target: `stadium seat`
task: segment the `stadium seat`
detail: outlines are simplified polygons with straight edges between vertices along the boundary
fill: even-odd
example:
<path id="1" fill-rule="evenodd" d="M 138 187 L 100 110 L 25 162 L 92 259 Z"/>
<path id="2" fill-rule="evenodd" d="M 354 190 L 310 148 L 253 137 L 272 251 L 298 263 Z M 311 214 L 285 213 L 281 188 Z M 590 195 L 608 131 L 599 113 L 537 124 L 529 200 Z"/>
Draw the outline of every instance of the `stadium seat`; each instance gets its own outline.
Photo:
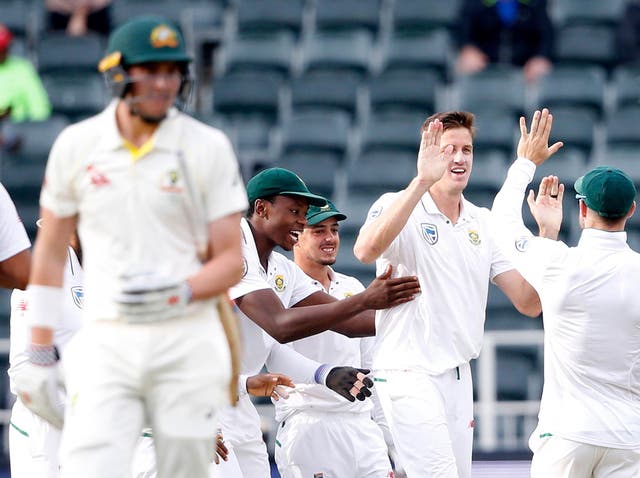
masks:
<path id="1" fill-rule="evenodd" d="M 102 76 L 97 73 L 77 75 L 64 73 L 51 73 L 43 75 L 42 80 L 49 97 L 54 113 L 66 115 L 72 121 L 80 119 L 97 113 L 107 105 L 109 98 Z"/>
<path id="2" fill-rule="evenodd" d="M 347 173 L 347 180 L 348 190 L 378 196 L 386 192 L 397 191 L 405 188 L 416 174 L 416 162 L 417 152 L 393 153 L 377 151 L 361 156 L 349 165 Z"/>
<path id="3" fill-rule="evenodd" d="M 239 33 L 273 32 L 286 30 L 298 36 L 302 27 L 302 23 L 304 0 L 243 0 L 237 3 L 237 8 L 236 12 L 237 20 L 237 28 Z"/>
<path id="4" fill-rule="evenodd" d="M 474 108 L 470 111 L 476 111 L 475 118 L 475 122 L 476 132 L 473 143 L 474 151 L 480 152 L 499 151 L 512 158 L 512 156 L 516 142 L 516 131 L 518 128 L 518 124 L 514 117 L 512 112 L 499 109 L 495 110 L 491 109 L 489 105 L 486 105 L 482 108 Z"/>
<path id="5" fill-rule="evenodd" d="M 371 79 L 369 83 L 369 94 L 371 110 L 377 112 L 388 110 L 406 110 L 419 112 L 426 117 L 435 110 L 436 97 L 441 85 L 440 76 L 436 71 L 431 69 L 421 70 L 390 69 Z"/>
<path id="6" fill-rule="evenodd" d="M 366 286 L 375 278 L 375 264 L 363 264 L 353 255 L 353 247 L 357 236 L 348 232 L 344 231 L 342 225 L 343 221 L 340 228 L 340 246 L 337 260 L 336 262 L 338 270 L 342 273 L 356 277 Z"/>
<path id="7" fill-rule="evenodd" d="M 614 109 L 618 109 L 630 106 L 640 106 L 640 66 L 636 65 L 620 65 L 613 72 L 611 85 L 614 95 Z"/>
<path id="8" fill-rule="evenodd" d="M 364 28 L 375 34 L 378 29 L 381 6 L 381 0 L 316 0 L 315 21 L 317 30 L 351 30 Z"/>
<path id="9" fill-rule="evenodd" d="M 317 32 L 303 45 L 303 71 L 330 70 L 336 71 L 343 70 L 352 71 L 364 76 L 369 70 L 372 53 L 373 41 L 371 33 L 363 29 L 339 32 Z"/>
<path id="10" fill-rule="evenodd" d="M 241 156 L 253 156 L 257 155 L 262 156 L 267 155 L 270 147 L 272 129 L 274 125 L 273 123 L 261 116 L 237 116 L 232 122 L 235 134 L 234 139 L 234 143 L 240 157 Z"/>
<path id="11" fill-rule="evenodd" d="M 260 75 L 264 72 L 273 72 L 287 78 L 290 72 L 295 44 L 294 36 L 291 32 L 282 31 L 282 32 L 263 34 L 248 34 L 231 39 L 224 44 L 220 53 L 220 71 L 226 74 L 245 71 L 249 71 L 256 75 Z"/>
<path id="12" fill-rule="evenodd" d="M 636 184 L 640 184 L 640 155 L 637 146 L 614 145 L 610 145 L 607 149 L 601 160 L 601 164 L 616 167 L 626 172 Z"/>
<path id="13" fill-rule="evenodd" d="M 534 184 L 538 184 L 541 178 L 550 175 L 558 176 L 560 182 L 564 184 L 567 189 L 567 194 L 572 198 L 571 190 L 576 179 L 585 173 L 587 169 L 586 158 L 579 150 L 571 149 L 564 151 L 562 149 L 550 159 L 541 165 L 537 167 L 534 180 Z"/>
<path id="14" fill-rule="evenodd" d="M 457 93 L 459 108 L 466 111 L 479 112 L 487 108 L 493 111 L 504 111 L 516 118 L 522 114 L 525 104 L 525 90 L 523 77 L 520 69 L 504 66 L 490 67 L 480 72 L 474 74 L 461 76 L 454 83 L 454 87 Z"/>
<path id="15" fill-rule="evenodd" d="M 311 111 L 295 112 L 282 124 L 282 155 L 290 155 L 301 152 L 323 152 L 335 154 L 342 159 L 346 152 L 348 144 L 350 121 L 348 114 L 343 112 Z"/>
<path id="16" fill-rule="evenodd" d="M 28 2 L 24 0 L 4 0 L 0 2 L 0 8 L 2 11 L 0 20 L 2 24 L 6 26 L 12 33 L 15 36 L 25 37 L 27 34 L 28 26 L 34 13 L 40 13 L 42 6 L 35 5 L 31 2 Z"/>
<path id="17" fill-rule="evenodd" d="M 278 116 L 280 91 L 282 80 L 278 74 L 265 74 L 257 75 L 246 72 L 226 75 L 215 79 L 213 87 L 213 114 L 222 114 L 229 117 L 247 115 L 262 115 L 274 122 Z"/>
<path id="18" fill-rule="evenodd" d="M 518 351 L 504 350 L 500 348 L 497 351 L 497 400 L 526 400 L 534 398 L 530 396 L 530 377 L 536 374 L 536 367 L 530 358 Z M 528 318 L 521 318 L 525 320 Z"/>
<path id="19" fill-rule="evenodd" d="M 112 21 L 115 27 L 119 26 L 134 17 L 141 15 L 147 15 L 152 14 L 161 16 L 166 18 L 178 25 L 180 24 L 185 7 L 189 2 L 183 0 L 179 2 L 170 0 L 113 0 L 111 10 Z"/>
<path id="20" fill-rule="evenodd" d="M 540 79 L 537 103 L 539 108 L 548 107 L 553 112 L 555 106 L 580 106 L 589 108 L 601 118 L 603 114 L 606 77 L 606 71 L 598 66 L 576 67 L 565 67 L 559 65 Z"/>
<path id="21" fill-rule="evenodd" d="M 305 152 L 291 155 L 286 155 L 278 159 L 274 165 L 288 169 L 299 175 L 307 185 L 310 190 L 315 193 L 331 199 L 335 191 L 335 176 L 340 164 L 340 158 L 332 153 Z"/>
<path id="22" fill-rule="evenodd" d="M 299 111 L 306 108 L 321 109 L 347 112 L 353 120 L 356 114 L 358 93 L 361 80 L 357 73 L 349 71 L 311 71 L 291 80 L 291 102 L 293 111 Z"/>
<path id="23" fill-rule="evenodd" d="M 449 59 L 452 53 L 452 46 L 449 32 L 443 28 L 431 31 L 413 34 L 406 34 L 399 32 L 394 33 L 382 53 L 382 70 L 398 68 L 420 69 L 431 68 L 436 70 L 444 81 L 448 77 Z"/>
<path id="24" fill-rule="evenodd" d="M 380 195 L 367 192 L 361 192 L 354 190 L 349 190 L 345 198 L 337 204 L 339 210 L 347 215 L 347 219 L 341 222 L 341 233 L 347 235 L 351 235 L 355 237 L 366 219 L 370 208 Z"/>
<path id="25" fill-rule="evenodd" d="M 591 109 L 583 107 L 565 106 L 559 106 L 554 108 L 553 113 L 554 120 L 550 140 L 550 145 L 557 141 L 562 141 L 565 149 L 578 148 L 588 159 L 591 153 L 594 139 L 594 131 L 597 121 L 597 116 Z"/>
<path id="26" fill-rule="evenodd" d="M 485 152 L 481 151 L 474 151 L 473 165 L 471 174 L 467 188 L 471 188 L 477 190 L 484 190 L 495 194 L 502 184 L 506 176 L 508 162 L 511 157 L 505 153 L 499 150 L 490 150 Z"/>
<path id="27" fill-rule="evenodd" d="M 591 24 L 615 26 L 619 20 L 624 11 L 626 0 L 558 0 L 554 2 L 555 4 L 556 19 L 559 25 Z"/>
<path id="28" fill-rule="evenodd" d="M 444 27 L 453 31 L 458 20 L 459 10 L 461 4 L 460 0 L 452 0 L 445 2 L 438 0 L 396 0 L 393 4 L 392 17 L 393 26 L 396 31 L 416 31 L 423 32 L 426 30 Z"/>
<path id="29" fill-rule="evenodd" d="M 98 64 L 104 55 L 105 49 L 105 40 L 97 34 L 90 34 L 79 37 L 71 37 L 62 32 L 48 34 L 40 39 L 37 46 L 38 69 L 41 74 L 53 72 L 60 72 L 80 74 L 93 73 L 97 71 Z"/>
<path id="30" fill-rule="evenodd" d="M 7 158 L 16 165 L 22 165 L 27 162 L 44 165 L 48 157 L 50 149 L 54 141 L 62 130 L 69 124 L 69 120 L 65 116 L 59 115 L 55 115 L 44 121 L 39 121 L 16 123 L 12 126 L 15 132 L 21 137 L 22 141 L 20 148 L 18 152 L 7 155 Z"/>
<path id="31" fill-rule="evenodd" d="M 420 140 L 420 130 L 423 123 L 426 118 L 425 114 L 410 112 L 399 112 L 394 111 L 388 112 L 372 113 L 367 120 L 363 127 L 360 150 L 361 154 L 369 153 L 375 151 L 403 151 L 416 155 L 419 148 Z"/>
<path id="32" fill-rule="evenodd" d="M 602 25 L 568 25 L 558 29 L 555 42 L 555 58 L 557 62 L 569 65 L 587 65 L 596 64 L 608 69 L 614 66 L 617 59 L 617 53 L 615 49 L 615 38 L 613 28 Z"/>
<path id="33" fill-rule="evenodd" d="M 617 110 L 609 116 L 606 122 L 606 127 L 607 147 L 617 146 L 640 147 L 640 131 L 637 126 L 640 124 L 640 106 L 636 105 Z"/>

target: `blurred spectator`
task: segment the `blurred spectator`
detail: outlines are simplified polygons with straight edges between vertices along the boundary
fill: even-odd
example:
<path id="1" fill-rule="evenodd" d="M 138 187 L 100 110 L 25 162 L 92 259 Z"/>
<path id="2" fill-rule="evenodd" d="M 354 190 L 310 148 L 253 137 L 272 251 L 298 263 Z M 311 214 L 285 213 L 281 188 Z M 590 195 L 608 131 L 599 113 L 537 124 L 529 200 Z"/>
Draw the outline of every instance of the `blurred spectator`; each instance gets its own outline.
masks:
<path id="1" fill-rule="evenodd" d="M 107 36 L 111 29 L 111 16 L 110 5 L 113 0 L 45 0 L 45 5 L 48 12 L 49 30 L 65 30 L 68 35 L 73 36 L 81 36 L 86 34 L 91 31 Z"/>
<path id="2" fill-rule="evenodd" d="M 495 63 L 510 64 L 523 67 L 523 73 L 527 81 L 532 82 L 552 68 L 551 59 L 553 36 L 553 26 L 547 13 L 547 0 L 463 0 L 459 16 L 459 32 L 457 37 L 460 49 L 456 67 L 459 73 L 473 73 L 483 70 L 488 64 Z"/>
<path id="3" fill-rule="evenodd" d="M 628 63 L 633 62 L 640 63 L 640 0 L 629 0 L 625 8 L 625 11 L 618 25 L 617 34 L 617 50 L 619 54 L 619 59 L 621 63 Z"/>
<path id="4" fill-rule="evenodd" d="M 0 148 L 9 150 L 14 149 L 19 145 L 19 139 L 12 134 L 9 119 L 13 122 L 17 122 L 33 120 L 45 120 L 50 116 L 51 106 L 45 89 L 33 65 L 26 59 L 10 55 L 9 51 L 13 37 L 11 31 L 0 23 Z"/>

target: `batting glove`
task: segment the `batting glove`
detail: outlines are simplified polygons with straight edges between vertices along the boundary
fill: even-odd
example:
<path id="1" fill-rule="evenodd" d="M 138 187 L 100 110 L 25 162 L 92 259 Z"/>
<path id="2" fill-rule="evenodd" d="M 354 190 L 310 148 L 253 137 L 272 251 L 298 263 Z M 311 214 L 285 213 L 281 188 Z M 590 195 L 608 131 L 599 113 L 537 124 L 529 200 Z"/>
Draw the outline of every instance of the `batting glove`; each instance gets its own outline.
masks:
<path id="1" fill-rule="evenodd" d="M 373 387 L 373 381 L 365 375 L 371 370 L 348 367 L 331 367 L 327 365 L 322 365 L 316 372 L 316 382 L 325 384 L 329 388 L 337 393 L 351 402 L 356 400 L 363 401 L 372 394 L 370 388 Z"/>
<path id="2" fill-rule="evenodd" d="M 14 380 L 18 396 L 27 408 L 57 428 L 62 429 L 64 421 L 64 405 L 61 393 L 61 382 L 58 367 L 58 353 L 54 345 L 42 346 L 32 344 L 28 352 L 30 360 L 21 367 L 19 372 L 15 375 Z"/>
<path id="3" fill-rule="evenodd" d="M 116 295 L 115 300 L 119 315 L 130 323 L 144 323 L 162 321 L 182 316 L 186 311 L 186 306 L 190 302 L 192 293 L 191 288 L 186 281 L 144 274 L 136 276 L 127 280 L 120 293 Z"/>

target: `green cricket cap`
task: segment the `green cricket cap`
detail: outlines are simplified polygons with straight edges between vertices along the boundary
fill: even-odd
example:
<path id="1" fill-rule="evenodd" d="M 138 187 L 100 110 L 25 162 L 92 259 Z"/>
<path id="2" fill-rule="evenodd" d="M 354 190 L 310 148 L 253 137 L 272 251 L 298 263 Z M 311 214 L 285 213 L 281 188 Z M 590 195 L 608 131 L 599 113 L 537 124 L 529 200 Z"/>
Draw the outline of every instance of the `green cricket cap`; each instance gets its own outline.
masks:
<path id="1" fill-rule="evenodd" d="M 118 64 L 124 66 L 140 64 L 150 62 L 171 61 L 176 62 L 191 62 L 191 57 L 186 53 L 184 39 L 180 31 L 172 22 L 165 18 L 157 16 L 144 16 L 137 17 L 125 23 L 112 32 L 109 39 L 106 57 L 100 62 L 99 71 L 105 71 Z"/>
<path id="2" fill-rule="evenodd" d="M 300 177 L 291 171 L 283 168 L 270 168 L 262 171 L 253 177 L 247 184 L 246 188 L 249 201 L 251 204 L 257 199 L 278 195 L 297 196 L 307 198 L 311 206 L 322 206 L 326 204 L 326 199 L 321 196 L 311 193 Z"/>
<path id="3" fill-rule="evenodd" d="M 334 217 L 339 221 L 345 220 L 347 216 L 339 211 L 331 201 L 327 200 L 325 206 L 309 206 L 306 217 L 308 225 L 312 226 L 324 221 L 327 219 Z"/>
<path id="4" fill-rule="evenodd" d="M 576 180 L 574 187 L 576 193 L 576 198 L 584 200 L 587 206 L 603 217 L 614 218 L 622 217 L 627 214 L 633 203 L 637 193 L 635 185 L 629 176 L 621 170 L 613 167 L 605 166 L 598 166 Z"/>

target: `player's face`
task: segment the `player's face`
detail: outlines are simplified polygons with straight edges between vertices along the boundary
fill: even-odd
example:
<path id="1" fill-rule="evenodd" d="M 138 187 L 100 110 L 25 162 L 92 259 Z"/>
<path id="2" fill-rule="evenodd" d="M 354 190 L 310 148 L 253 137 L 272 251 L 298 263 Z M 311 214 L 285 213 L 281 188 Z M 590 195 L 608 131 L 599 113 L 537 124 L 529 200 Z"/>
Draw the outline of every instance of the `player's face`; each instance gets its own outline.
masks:
<path id="1" fill-rule="evenodd" d="M 279 195 L 274 197 L 273 202 L 269 204 L 267 212 L 268 216 L 267 228 L 270 239 L 284 249 L 290 251 L 296 243 L 306 224 L 306 214 L 308 207 L 308 201 L 300 197 Z"/>
<path id="2" fill-rule="evenodd" d="M 182 74 L 179 65 L 174 62 L 156 62 L 152 63 L 131 66 L 128 71 L 132 82 L 130 92 L 128 96 L 141 116 L 151 118 L 164 118 L 168 110 L 173 104 L 179 91 L 182 80 Z"/>
<path id="3" fill-rule="evenodd" d="M 447 130 L 443 132 L 441 139 L 441 150 L 443 150 L 449 145 L 453 145 L 453 152 L 450 158 L 449 165 L 442 177 L 438 182 L 438 186 L 448 192 L 462 192 L 468 183 L 472 168 L 473 160 L 473 141 L 471 133 L 467 128 L 460 127 Z"/>
<path id="4" fill-rule="evenodd" d="M 338 221 L 333 217 L 312 226 L 307 225 L 302 233 L 296 246 L 296 254 L 301 253 L 311 261 L 321 265 L 333 265 L 336 261 L 340 243 Z"/>

